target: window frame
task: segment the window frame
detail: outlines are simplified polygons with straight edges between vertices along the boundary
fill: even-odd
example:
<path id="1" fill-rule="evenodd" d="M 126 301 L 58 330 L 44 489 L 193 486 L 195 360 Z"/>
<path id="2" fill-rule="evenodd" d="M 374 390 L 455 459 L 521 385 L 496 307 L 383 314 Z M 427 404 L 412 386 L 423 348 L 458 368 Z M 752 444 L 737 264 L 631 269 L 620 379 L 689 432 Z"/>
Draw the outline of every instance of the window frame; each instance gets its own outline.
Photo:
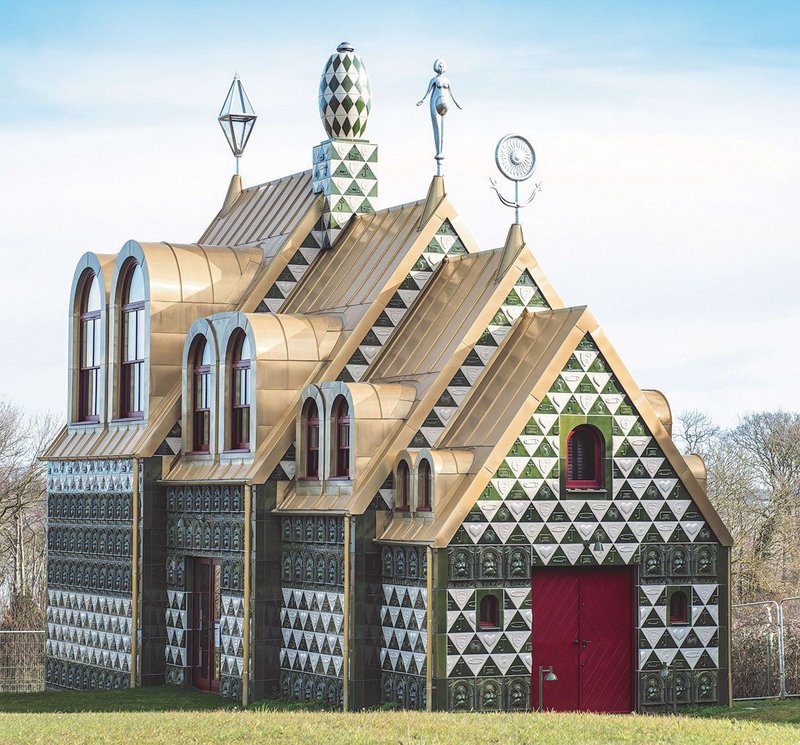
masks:
<path id="1" fill-rule="evenodd" d="M 682 586 L 672 589 L 669 593 L 667 604 L 667 617 L 669 626 L 688 626 L 691 622 L 691 600 L 690 589 Z M 673 604 L 677 598 L 682 598 L 682 615 L 675 615 L 673 612 Z"/>
<path id="2" fill-rule="evenodd" d="M 122 292 L 120 293 L 119 358 L 120 366 L 118 396 L 118 418 L 122 420 L 143 420 L 145 411 L 144 388 L 146 332 L 145 327 L 145 299 L 130 302 L 131 284 L 136 271 L 142 272 L 142 265 L 135 259 L 127 259 L 123 271 Z M 126 360 L 128 351 L 128 337 L 131 321 L 135 324 L 134 329 L 134 346 L 136 357 Z M 132 393 L 133 375 L 138 375 L 135 383 L 136 393 Z M 139 409 L 133 409 L 134 399 L 138 399 Z"/>
<path id="3" fill-rule="evenodd" d="M 76 424 L 99 424 L 101 408 L 100 385 L 100 372 L 102 365 L 99 351 L 102 346 L 102 321 L 103 295 L 98 275 L 93 269 L 86 269 L 80 281 L 78 298 L 78 365 Z M 86 365 L 87 337 L 87 322 L 91 322 L 92 330 L 92 365 Z M 95 414 L 88 414 L 88 405 L 87 384 L 90 377 L 94 379 L 93 393 Z M 96 282 L 99 295 L 99 308 L 95 310 L 88 309 L 90 295 Z"/>
<path id="4" fill-rule="evenodd" d="M 251 447 L 252 402 L 251 391 L 252 361 L 252 349 L 250 358 L 243 359 L 244 344 L 249 341 L 246 332 L 242 329 L 237 329 L 230 340 L 230 361 L 229 365 L 230 377 L 228 402 L 230 410 L 228 420 L 230 425 L 229 446 L 228 451 L 233 452 L 249 452 Z M 240 391 L 246 393 L 246 403 L 237 402 L 237 381 Z M 247 439 L 237 439 L 238 434 L 246 430 Z M 246 429 L 243 425 L 243 420 L 246 416 Z"/>
<path id="5" fill-rule="evenodd" d="M 409 463 L 404 459 L 402 459 L 397 463 L 396 476 L 396 487 L 395 492 L 397 496 L 397 502 L 394 507 L 397 512 L 406 513 L 410 512 L 411 505 L 410 490 L 411 484 Z"/>
<path id="6" fill-rule="evenodd" d="M 604 488 L 603 458 L 604 444 L 603 437 L 597 428 L 585 422 L 574 427 L 567 436 L 565 446 L 565 466 L 566 486 L 567 490 L 600 490 Z M 590 435 L 593 451 L 594 479 L 584 479 L 572 478 L 570 471 L 573 463 L 579 458 L 574 458 L 570 450 L 575 435 L 581 436 L 585 433 Z"/>
<path id="7" fill-rule="evenodd" d="M 350 413 L 350 404 L 346 397 L 340 394 L 335 398 L 332 410 L 332 470 L 331 479 L 346 480 L 351 479 L 350 466 L 350 459 L 352 444 L 352 432 L 351 428 L 352 420 Z M 346 444 L 342 445 L 344 432 L 346 435 Z M 346 413 L 342 414 L 343 409 Z"/>
<path id="8" fill-rule="evenodd" d="M 301 425 L 303 429 L 304 445 L 304 451 L 303 474 L 300 478 L 304 480 L 319 480 L 320 476 L 320 427 L 319 408 L 315 399 L 310 398 L 304 403 Z M 312 461 L 312 452 L 314 465 L 313 472 L 311 467 Z M 316 447 L 311 446 L 315 439 Z M 313 433 L 317 434 L 315 438 L 311 437 Z M 315 416 L 311 416 L 312 408 Z"/>
<path id="9" fill-rule="evenodd" d="M 206 335 L 198 335 L 194 342 L 191 356 L 191 388 L 190 392 L 191 400 L 191 448 L 190 453 L 205 454 L 210 453 L 211 437 L 211 402 L 212 398 L 211 381 L 211 360 L 204 364 L 203 359 L 210 346 Z M 205 389 L 205 406 L 198 406 L 198 393 L 202 385 Z M 201 443 L 198 435 L 201 430 L 206 433 L 205 441 Z M 198 426 L 201 418 L 205 419 L 205 427 Z"/>
<path id="10" fill-rule="evenodd" d="M 488 592 L 481 596 L 478 602 L 477 622 L 479 631 L 493 631 L 501 628 L 501 610 L 500 601 L 496 594 Z M 490 612 L 491 618 L 484 621 L 484 606 L 490 606 Z"/>
<path id="11" fill-rule="evenodd" d="M 433 477 L 433 470 L 431 462 L 426 458 L 422 458 L 419 462 L 417 473 L 417 511 L 422 512 L 432 512 Z"/>

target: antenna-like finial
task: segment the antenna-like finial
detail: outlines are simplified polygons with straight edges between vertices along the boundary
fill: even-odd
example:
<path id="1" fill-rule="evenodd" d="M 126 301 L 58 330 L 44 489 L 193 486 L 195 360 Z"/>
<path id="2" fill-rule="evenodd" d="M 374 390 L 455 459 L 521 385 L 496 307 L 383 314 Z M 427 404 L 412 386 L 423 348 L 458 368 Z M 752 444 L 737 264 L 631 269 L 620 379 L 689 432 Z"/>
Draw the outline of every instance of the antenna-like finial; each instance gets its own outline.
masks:
<path id="1" fill-rule="evenodd" d="M 519 224 L 519 209 L 531 203 L 541 188 L 541 182 L 535 184 L 532 194 L 526 202 L 520 204 L 519 197 L 519 182 L 527 180 L 532 176 L 535 169 L 536 161 L 535 151 L 528 140 L 520 135 L 514 134 L 508 134 L 501 138 L 496 147 L 495 156 L 496 165 L 503 176 L 514 182 L 515 193 L 513 201 L 506 198 L 501 194 L 494 179 L 490 179 L 491 186 L 495 191 L 503 205 L 515 208 L 515 224 Z"/>
<path id="2" fill-rule="evenodd" d="M 425 96 L 416 105 L 421 107 L 430 93 L 430 111 L 436 150 L 435 158 L 437 167 L 436 176 L 441 175 L 441 166 L 443 159 L 444 117 L 449 110 L 449 100 L 453 101 L 457 108 L 463 109 L 454 97 L 450 81 L 444 75 L 447 69 L 447 65 L 444 59 L 436 59 L 433 65 L 436 76 L 429 81 L 428 87 Z"/>
<path id="3" fill-rule="evenodd" d="M 239 160 L 246 146 L 257 118 L 243 87 L 237 70 L 218 118 L 221 127 L 236 159 L 236 174 L 239 174 Z"/>

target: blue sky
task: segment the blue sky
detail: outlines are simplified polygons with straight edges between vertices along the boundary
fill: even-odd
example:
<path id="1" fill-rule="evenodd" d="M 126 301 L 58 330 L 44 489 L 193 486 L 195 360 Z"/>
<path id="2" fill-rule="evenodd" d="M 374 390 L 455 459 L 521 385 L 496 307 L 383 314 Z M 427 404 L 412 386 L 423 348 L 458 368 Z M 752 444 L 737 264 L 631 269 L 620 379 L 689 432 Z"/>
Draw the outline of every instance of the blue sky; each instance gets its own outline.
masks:
<path id="1" fill-rule="evenodd" d="M 451 82 L 464 109 L 448 115 L 445 174 L 451 195 L 474 235 L 485 249 L 501 244 L 511 218 L 488 189 L 494 142 L 509 130 L 527 134 L 537 149 L 543 192 L 523 215 L 526 237 L 565 303 L 589 305 L 642 387 L 663 388 L 676 409 L 705 408 L 726 425 L 746 410 L 800 407 L 794 373 L 800 354 L 792 345 L 800 315 L 796 279 L 800 272 L 796 207 L 800 194 L 800 10 L 795 2 L 663 3 L 489 2 L 435 3 L 12 3 L 0 1 L 0 201 L 4 206 L 0 235 L 0 348 L 25 350 L 25 364 L 7 356 L 0 368 L 0 395 L 29 406 L 64 411 L 67 291 L 76 261 L 84 251 L 115 252 L 129 239 L 195 241 L 221 203 L 233 164 L 215 120 L 234 70 L 239 70 L 259 118 L 242 165 L 247 183 L 256 183 L 309 167 L 311 147 L 323 138 L 315 104 L 318 76 L 329 53 L 344 38 L 354 43 L 369 67 L 375 99 L 367 136 L 380 145 L 381 206 L 423 197 L 433 168 L 429 119 L 414 103 L 423 95 L 434 57 L 447 58 Z"/>

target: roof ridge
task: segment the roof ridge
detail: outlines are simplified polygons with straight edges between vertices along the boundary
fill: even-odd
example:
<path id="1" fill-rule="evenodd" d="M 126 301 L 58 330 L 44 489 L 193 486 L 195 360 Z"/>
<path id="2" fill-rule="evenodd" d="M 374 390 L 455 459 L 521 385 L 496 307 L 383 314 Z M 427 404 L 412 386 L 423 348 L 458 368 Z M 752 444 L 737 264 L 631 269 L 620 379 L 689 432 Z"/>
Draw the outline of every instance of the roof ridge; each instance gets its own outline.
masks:
<path id="1" fill-rule="evenodd" d="M 242 189 L 242 192 L 251 191 L 255 191 L 268 186 L 290 180 L 300 176 L 313 173 L 311 168 L 294 173 L 285 175 L 278 178 L 256 184 Z"/>

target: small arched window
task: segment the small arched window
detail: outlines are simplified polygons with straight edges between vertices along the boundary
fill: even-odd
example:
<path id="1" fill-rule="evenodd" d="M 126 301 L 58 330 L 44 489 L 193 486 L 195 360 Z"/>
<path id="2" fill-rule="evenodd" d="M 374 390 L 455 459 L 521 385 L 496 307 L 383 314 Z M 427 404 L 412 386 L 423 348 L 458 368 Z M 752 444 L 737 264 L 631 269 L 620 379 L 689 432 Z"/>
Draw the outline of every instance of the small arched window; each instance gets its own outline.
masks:
<path id="1" fill-rule="evenodd" d="M 315 479 L 319 478 L 319 434 L 320 428 L 318 408 L 315 401 L 310 399 L 306 404 L 303 416 L 303 426 L 305 429 L 305 477 L 311 479 Z"/>
<path id="2" fill-rule="evenodd" d="M 566 488 L 571 489 L 601 489 L 603 484 L 602 473 L 602 460 L 601 455 L 603 447 L 602 439 L 598 431 L 590 425 L 580 425 L 570 432 L 567 439 Z"/>
<path id="3" fill-rule="evenodd" d="M 208 452 L 210 443 L 210 420 L 211 416 L 210 405 L 211 401 L 210 388 L 211 351 L 205 337 L 199 337 L 195 343 L 192 358 L 192 451 L 197 452 Z"/>
<path id="4" fill-rule="evenodd" d="M 333 424 L 334 434 L 333 443 L 334 477 L 348 478 L 350 474 L 350 445 L 351 423 L 348 402 L 343 396 L 339 396 L 334 403 L 333 412 Z"/>
<path id="5" fill-rule="evenodd" d="M 417 510 L 421 511 L 431 511 L 432 477 L 430 462 L 426 459 L 421 459 L 418 470 L 418 484 L 417 488 L 418 500 Z"/>
<path id="6" fill-rule="evenodd" d="M 145 343 L 144 314 L 144 280 L 141 267 L 137 262 L 130 260 L 124 270 L 121 299 L 121 322 L 120 326 L 121 354 L 120 393 L 119 410 L 121 418 L 142 418 L 144 410 L 144 365 Z"/>
<path id="7" fill-rule="evenodd" d="M 238 331 L 232 342 L 231 367 L 231 428 L 230 447 L 234 450 L 250 450 L 250 404 L 251 348 L 248 336 L 242 331 Z"/>
<path id="8" fill-rule="evenodd" d="M 680 625 L 689 623 L 688 612 L 689 605 L 686 592 L 682 590 L 678 590 L 672 593 L 669 603 L 669 616 L 670 624 Z"/>
<path id="9" fill-rule="evenodd" d="M 479 627 L 482 629 L 491 629 L 500 627 L 500 611 L 498 598 L 494 595 L 488 594 L 481 599 L 479 609 Z"/>
<path id="10" fill-rule="evenodd" d="M 397 471 L 397 482 L 396 489 L 397 497 L 396 510 L 403 512 L 407 512 L 410 508 L 410 486 L 409 469 L 408 464 L 405 460 L 401 460 L 398 464 Z"/>
<path id="11" fill-rule="evenodd" d="M 87 270 L 81 285 L 79 305 L 79 369 L 78 392 L 78 420 L 82 422 L 99 422 L 99 389 L 100 357 L 102 344 L 101 335 L 101 314 L 102 302 L 99 282 L 95 273 Z"/>

